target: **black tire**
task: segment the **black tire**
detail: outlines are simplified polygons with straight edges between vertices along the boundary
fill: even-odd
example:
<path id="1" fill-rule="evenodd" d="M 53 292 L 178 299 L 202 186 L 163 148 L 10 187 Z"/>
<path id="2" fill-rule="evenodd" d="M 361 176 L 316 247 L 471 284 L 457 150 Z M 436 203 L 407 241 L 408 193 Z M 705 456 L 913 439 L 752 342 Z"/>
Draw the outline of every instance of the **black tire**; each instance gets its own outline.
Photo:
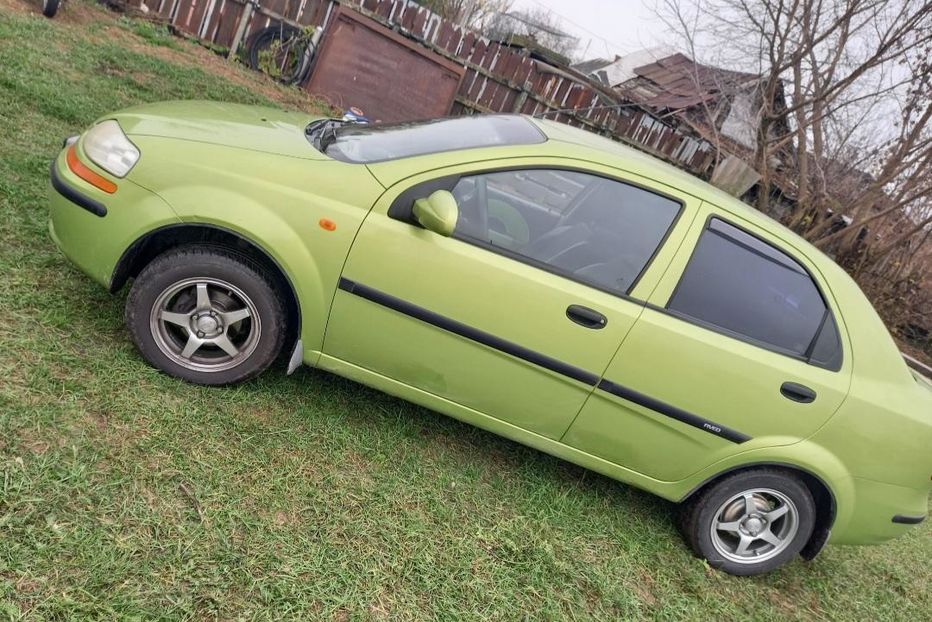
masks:
<path id="1" fill-rule="evenodd" d="M 189 246 L 167 251 L 150 262 L 136 278 L 127 300 L 125 318 L 133 341 L 142 355 L 151 365 L 168 374 L 196 384 L 211 385 L 231 385 L 253 378 L 269 367 L 280 354 L 287 332 L 285 305 L 273 279 L 257 264 L 246 257 L 225 248 Z M 185 357 L 189 345 L 195 348 Z"/>
<path id="2" fill-rule="evenodd" d="M 45 17 L 51 18 L 55 16 L 59 8 L 60 8 L 61 0 L 42 0 L 42 12 Z"/>
<path id="3" fill-rule="evenodd" d="M 308 76 L 315 51 L 314 47 L 300 29 L 284 24 L 279 24 L 267 27 L 255 33 L 247 44 L 246 55 L 246 62 L 251 69 L 258 71 L 263 71 L 260 60 L 260 55 L 265 51 L 270 49 L 277 43 L 295 41 L 296 47 L 293 51 L 295 57 L 291 69 L 274 78 L 284 84 L 302 84 Z"/>
<path id="4" fill-rule="evenodd" d="M 815 524 L 816 510 L 812 495 L 804 483 L 790 472 L 777 469 L 754 469 L 727 476 L 709 485 L 698 493 L 685 506 L 680 525 L 685 539 L 697 556 L 705 559 L 712 567 L 733 575 L 748 576 L 766 573 L 788 562 L 800 552 L 810 538 Z M 781 506 L 786 506 L 786 512 L 777 518 Z M 713 521 L 721 527 L 713 531 Z M 755 508 L 751 513 L 746 510 L 751 507 Z M 741 550 L 744 542 L 750 543 Z"/>

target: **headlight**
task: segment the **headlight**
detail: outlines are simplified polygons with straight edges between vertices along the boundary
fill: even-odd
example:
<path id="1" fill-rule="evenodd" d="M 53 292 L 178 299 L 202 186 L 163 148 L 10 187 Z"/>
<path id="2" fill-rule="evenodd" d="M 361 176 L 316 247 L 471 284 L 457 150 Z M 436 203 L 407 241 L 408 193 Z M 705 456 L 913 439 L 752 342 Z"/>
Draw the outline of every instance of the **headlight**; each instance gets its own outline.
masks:
<path id="1" fill-rule="evenodd" d="M 82 149 L 89 159 L 105 170 L 118 177 L 122 178 L 130 171 L 140 157 L 140 151 L 131 143 L 115 120 L 106 120 L 94 126 L 84 135 Z"/>

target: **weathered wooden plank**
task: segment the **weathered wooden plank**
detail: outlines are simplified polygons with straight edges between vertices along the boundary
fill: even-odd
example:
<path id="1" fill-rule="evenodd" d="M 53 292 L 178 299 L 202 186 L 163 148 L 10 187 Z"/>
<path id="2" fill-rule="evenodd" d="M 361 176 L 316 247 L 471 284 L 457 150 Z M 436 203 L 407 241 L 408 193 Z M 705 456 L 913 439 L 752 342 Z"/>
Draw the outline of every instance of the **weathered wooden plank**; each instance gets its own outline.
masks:
<path id="1" fill-rule="evenodd" d="M 428 17 L 431 12 L 424 8 L 417 11 L 413 18 L 411 30 L 414 34 L 424 39 L 425 42 L 429 42 L 425 36 L 425 27 L 428 21 Z"/>
<path id="2" fill-rule="evenodd" d="M 463 29 L 458 29 L 462 35 L 459 42 L 454 48 L 449 51 L 459 59 L 467 59 L 471 56 L 474 46 L 481 38 L 475 33 L 471 31 Z"/>
<path id="3" fill-rule="evenodd" d="M 417 5 L 410 5 L 406 3 L 401 3 L 402 10 L 400 24 L 402 28 L 410 33 L 414 33 L 414 25 L 417 15 L 419 12 Z"/>
<path id="4" fill-rule="evenodd" d="M 455 51 L 455 44 L 454 39 L 458 37 L 458 33 L 452 24 L 445 20 L 441 20 L 434 39 L 433 44 L 437 47 L 452 53 Z"/>

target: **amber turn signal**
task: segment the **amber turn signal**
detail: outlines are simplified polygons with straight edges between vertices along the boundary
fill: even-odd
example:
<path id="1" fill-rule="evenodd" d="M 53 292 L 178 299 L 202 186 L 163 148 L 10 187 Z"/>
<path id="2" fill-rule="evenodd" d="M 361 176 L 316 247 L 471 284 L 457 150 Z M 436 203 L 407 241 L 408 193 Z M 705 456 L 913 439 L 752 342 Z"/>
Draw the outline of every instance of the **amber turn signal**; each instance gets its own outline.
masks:
<path id="1" fill-rule="evenodd" d="M 336 228 L 336 223 L 333 221 L 326 218 L 319 219 L 319 226 L 323 229 L 327 231 L 334 231 Z"/>
<path id="2" fill-rule="evenodd" d="M 66 161 L 69 169 L 80 178 L 95 187 L 109 194 L 113 194 L 117 189 L 117 185 L 111 181 L 96 173 L 81 162 L 77 155 L 75 146 L 73 143 L 68 149 L 66 153 Z"/>

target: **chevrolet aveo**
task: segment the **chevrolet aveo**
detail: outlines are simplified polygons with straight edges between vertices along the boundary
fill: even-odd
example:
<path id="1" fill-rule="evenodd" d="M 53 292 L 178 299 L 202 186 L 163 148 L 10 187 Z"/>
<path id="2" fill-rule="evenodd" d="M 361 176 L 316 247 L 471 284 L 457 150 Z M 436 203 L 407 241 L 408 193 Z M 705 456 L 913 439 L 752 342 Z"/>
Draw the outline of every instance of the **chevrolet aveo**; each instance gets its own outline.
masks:
<path id="1" fill-rule="evenodd" d="M 834 263 L 794 234 L 724 193 L 642 153 L 565 125 L 518 116 L 477 116 L 417 123 L 364 126 L 262 108 L 201 102 L 144 105 L 106 116 L 81 136 L 69 139 L 51 169 L 51 236 L 80 269 L 115 293 L 132 279 L 125 312 L 130 335 L 144 358 L 159 370 L 191 382 L 216 386 L 241 382 L 263 372 L 279 355 L 290 357 L 289 372 L 302 363 L 332 371 L 683 504 L 681 530 L 692 549 L 716 568 L 738 575 L 762 574 L 797 556 L 812 559 L 826 543 L 878 543 L 902 534 L 926 518 L 932 470 L 932 385 L 908 369 L 880 319 L 853 281 Z"/>

